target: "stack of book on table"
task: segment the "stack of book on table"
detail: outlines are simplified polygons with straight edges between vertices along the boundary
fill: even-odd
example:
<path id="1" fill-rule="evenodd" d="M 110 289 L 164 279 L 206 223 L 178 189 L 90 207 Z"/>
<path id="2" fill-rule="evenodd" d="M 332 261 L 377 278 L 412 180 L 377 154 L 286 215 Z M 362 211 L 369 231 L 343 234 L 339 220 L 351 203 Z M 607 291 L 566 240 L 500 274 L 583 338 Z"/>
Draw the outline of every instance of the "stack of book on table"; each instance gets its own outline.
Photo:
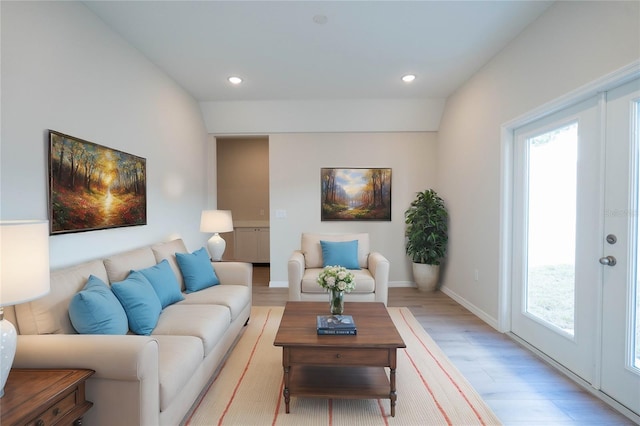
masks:
<path id="1" fill-rule="evenodd" d="M 317 315 L 317 335 L 356 335 L 357 331 L 352 315 Z"/>

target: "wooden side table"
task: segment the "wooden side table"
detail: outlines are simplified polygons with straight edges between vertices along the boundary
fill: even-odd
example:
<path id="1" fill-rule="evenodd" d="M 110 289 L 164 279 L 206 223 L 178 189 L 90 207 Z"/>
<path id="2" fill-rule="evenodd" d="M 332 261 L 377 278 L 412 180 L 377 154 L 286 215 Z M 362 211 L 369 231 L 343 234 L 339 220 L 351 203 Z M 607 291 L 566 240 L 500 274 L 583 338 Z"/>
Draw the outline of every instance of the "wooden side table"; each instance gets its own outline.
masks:
<path id="1" fill-rule="evenodd" d="M 1 426 L 25 425 L 44 426 L 73 424 L 77 426 L 82 425 L 82 416 L 92 407 L 93 403 L 85 400 L 85 382 L 94 372 L 93 370 L 47 369 L 12 369 L 5 386 L 5 394 L 0 400 Z"/>

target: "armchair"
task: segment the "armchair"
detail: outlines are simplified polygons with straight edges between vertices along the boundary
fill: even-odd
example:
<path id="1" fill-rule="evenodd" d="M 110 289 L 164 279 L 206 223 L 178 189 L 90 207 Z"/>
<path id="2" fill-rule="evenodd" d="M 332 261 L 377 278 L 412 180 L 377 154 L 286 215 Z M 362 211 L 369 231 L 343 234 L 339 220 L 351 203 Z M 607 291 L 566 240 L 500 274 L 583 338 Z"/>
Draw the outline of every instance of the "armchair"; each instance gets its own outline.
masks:
<path id="1" fill-rule="evenodd" d="M 355 277 L 357 289 L 345 295 L 345 301 L 373 301 L 387 304 L 388 295 L 389 261 L 379 252 L 370 252 L 369 237 L 368 233 L 346 234 L 323 234 L 303 233 L 301 239 L 301 248 L 293 252 L 288 261 L 288 271 L 289 301 L 328 301 L 327 291 L 317 284 L 317 278 L 323 268 L 323 253 L 320 241 L 339 242 L 345 242 L 357 240 L 358 244 L 357 258 L 360 269 L 351 270 Z"/>

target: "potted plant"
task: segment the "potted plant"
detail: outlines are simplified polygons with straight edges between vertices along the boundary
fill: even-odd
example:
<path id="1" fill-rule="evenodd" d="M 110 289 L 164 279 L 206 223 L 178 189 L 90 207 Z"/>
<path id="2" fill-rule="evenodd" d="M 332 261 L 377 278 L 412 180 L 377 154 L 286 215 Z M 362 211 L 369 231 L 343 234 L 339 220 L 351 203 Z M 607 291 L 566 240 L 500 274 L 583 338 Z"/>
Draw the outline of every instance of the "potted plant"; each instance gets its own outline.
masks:
<path id="1" fill-rule="evenodd" d="M 442 199 L 434 190 L 430 189 L 418 193 L 415 199 L 405 213 L 406 235 L 406 252 L 413 263 L 413 273 L 414 279 L 420 291 L 434 291 L 438 282 L 440 263 L 446 254 L 448 238 L 448 214 Z"/>

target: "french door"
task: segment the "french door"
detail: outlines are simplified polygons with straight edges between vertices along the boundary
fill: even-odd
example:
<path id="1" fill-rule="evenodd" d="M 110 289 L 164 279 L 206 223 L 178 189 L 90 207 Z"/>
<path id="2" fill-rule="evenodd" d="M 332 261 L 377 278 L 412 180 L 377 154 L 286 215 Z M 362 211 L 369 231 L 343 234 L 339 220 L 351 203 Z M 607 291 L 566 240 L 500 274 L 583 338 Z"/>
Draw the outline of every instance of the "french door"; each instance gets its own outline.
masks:
<path id="1" fill-rule="evenodd" d="M 640 415 L 640 290 L 638 284 L 638 223 L 640 116 L 640 82 L 634 81 L 607 93 L 605 202 L 603 263 L 608 264 L 603 267 L 602 318 L 602 367 L 601 390 L 633 411 Z"/>
<path id="2" fill-rule="evenodd" d="M 600 269 L 598 261 L 600 250 L 598 231 L 600 198 L 599 183 L 601 145 L 598 118 L 599 100 L 595 97 L 570 108 L 518 129 L 515 136 L 514 213 L 514 256 L 512 300 L 512 332 L 587 381 L 594 378 L 594 353 L 596 321 L 596 298 Z"/>
<path id="3" fill-rule="evenodd" d="M 636 413 L 640 415 L 640 324 L 638 278 L 638 192 L 640 97 L 639 79 L 517 129 L 514 137 L 513 251 L 511 317 L 512 332 L 593 386 Z"/>

